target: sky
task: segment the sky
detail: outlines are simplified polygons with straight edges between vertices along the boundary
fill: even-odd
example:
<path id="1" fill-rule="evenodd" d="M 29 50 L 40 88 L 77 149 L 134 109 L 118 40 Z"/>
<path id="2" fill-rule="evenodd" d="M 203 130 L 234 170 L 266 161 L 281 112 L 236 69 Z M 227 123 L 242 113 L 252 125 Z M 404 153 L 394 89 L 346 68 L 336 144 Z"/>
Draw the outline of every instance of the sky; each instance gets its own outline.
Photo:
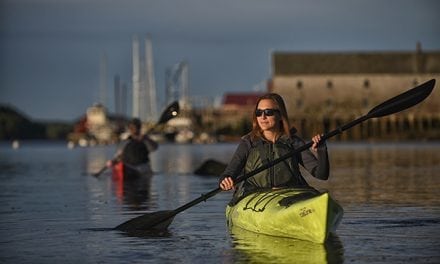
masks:
<path id="1" fill-rule="evenodd" d="M 84 114 L 88 107 L 99 100 L 100 78 L 100 62 L 104 53 L 107 58 L 107 107 L 110 113 L 114 111 L 113 96 L 113 79 L 116 74 L 131 88 L 132 74 L 132 37 L 137 34 L 141 39 L 149 33 L 152 39 L 155 76 L 159 110 L 165 106 L 165 69 L 185 60 L 189 67 L 189 95 L 196 98 L 221 99 L 224 94 L 230 92 L 248 92 L 261 90 L 271 73 L 270 64 L 270 54 L 274 51 L 299 52 L 359 52 L 382 51 L 415 51 L 417 41 L 421 42 L 423 50 L 440 51 L 440 1 L 432 0 L 207 0 L 0 0 L 0 104 L 13 106 L 32 119 L 48 121 L 74 121 Z"/>

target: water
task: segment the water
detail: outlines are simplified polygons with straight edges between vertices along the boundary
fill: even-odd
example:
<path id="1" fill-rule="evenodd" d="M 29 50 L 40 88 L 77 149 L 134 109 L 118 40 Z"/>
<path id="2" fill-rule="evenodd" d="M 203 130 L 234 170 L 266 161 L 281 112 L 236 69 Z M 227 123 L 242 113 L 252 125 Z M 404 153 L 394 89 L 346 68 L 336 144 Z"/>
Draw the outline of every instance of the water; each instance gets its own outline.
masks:
<path id="1" fill-rule="evenodd" d="M 97 179 L 89 174 L 98 171 L 115 150 L 115 146 L 68 149 L 64 144 L 33 142 L 22 142 L 20 149 L 14 150 L 8 144 L 0 144 L 0 263 L 288 263 L 440 263 L 440 201 L 438 197 L 440 166 L 440 143 L 368 144 L 329 144 L 331 175 L 328 182 L 308 181 L 316 187 L 329 190 L 333 197 L 341 203 L 345 210 L 344 218 L 335 235 L 324 245 L 241 232 L 228 232 L 225 222 L 224 208 L 230 197 L 230 193 L 222 193 L 177 215 L 167 233 L 146 237 L 131 237 L 109 229 L 142 213 L 176 208 L 217 187 L 217 178 L 196 176 L 192 172 L 204 161 L 211 158 L 227 163 L 235 148 L 236 144 L 200 145 L 163 145 L 152 156 L 154 175 L 150 180 L 137 184 L 125 185 L 112 179 L 110 172 L 106 172 Z"/>

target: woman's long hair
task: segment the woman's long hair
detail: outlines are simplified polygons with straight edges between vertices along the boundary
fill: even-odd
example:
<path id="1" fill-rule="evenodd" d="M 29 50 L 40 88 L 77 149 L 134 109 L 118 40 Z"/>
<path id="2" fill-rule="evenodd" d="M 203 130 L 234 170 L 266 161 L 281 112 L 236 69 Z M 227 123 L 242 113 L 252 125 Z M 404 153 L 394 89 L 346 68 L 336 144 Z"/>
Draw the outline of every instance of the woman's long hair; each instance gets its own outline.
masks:
<path id="1" fill-rule="evenodd" d="M 287 112 L 284 101 L 280 95 L 275 93 L 268 93 L 258 98 L 253 112 L 252 125 L 252 130 L 250 133 L 251 139 L 263 138 L 262 131 L 258 124 L 257 118 L 255 113 L 258 107 L 260 101 L 267 99 L 272 100 L 279 111 L 280 117 L 281 117 L 279 121 L 278 128 L 280 135 L 286 135 L 290 137 L 290 124 L 289 124 Z"/>

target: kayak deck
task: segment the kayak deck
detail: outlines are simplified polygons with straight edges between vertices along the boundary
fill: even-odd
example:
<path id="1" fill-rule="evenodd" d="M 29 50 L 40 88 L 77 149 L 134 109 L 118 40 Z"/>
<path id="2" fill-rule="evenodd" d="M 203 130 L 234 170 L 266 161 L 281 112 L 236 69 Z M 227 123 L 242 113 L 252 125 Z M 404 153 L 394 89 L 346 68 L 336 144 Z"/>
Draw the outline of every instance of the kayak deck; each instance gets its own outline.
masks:
<path id="1" fill-rule="evenodd" d="M 286 189 L 268 190 L 250 194 L 245 197 L 233 206 L 227 206 L 226 211 L 227 222 L 229 227 L 239 227 L 249 231 L 275 236 L 292 238 L 310 241 L 317 243 L 324 243 L 330 232 L 334 232 L 342 218 L 343 214 L 343 209 L 337 202 L 333 200 L 327 192 L 320 193 L 312 189 L 298 189 L 288 188 Z"/>

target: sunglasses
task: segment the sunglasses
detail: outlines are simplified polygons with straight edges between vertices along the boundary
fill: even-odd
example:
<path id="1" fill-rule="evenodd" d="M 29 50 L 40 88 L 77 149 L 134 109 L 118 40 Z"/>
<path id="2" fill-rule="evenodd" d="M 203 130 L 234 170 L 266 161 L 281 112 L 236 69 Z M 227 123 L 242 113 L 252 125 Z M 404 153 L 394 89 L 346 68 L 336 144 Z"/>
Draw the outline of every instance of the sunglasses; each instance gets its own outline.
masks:
<path id="1" fill-rule="evenodd" d="M 273 109 L 267 108 L 269 109 L 258 109 L 255 111 L 255 115 L 258 117 L 262 116 L 262 115 L 264 112 L 265 116 L 273 116 L 277 111 L 279 114 L 279 110 L 277 109 Z"/>

